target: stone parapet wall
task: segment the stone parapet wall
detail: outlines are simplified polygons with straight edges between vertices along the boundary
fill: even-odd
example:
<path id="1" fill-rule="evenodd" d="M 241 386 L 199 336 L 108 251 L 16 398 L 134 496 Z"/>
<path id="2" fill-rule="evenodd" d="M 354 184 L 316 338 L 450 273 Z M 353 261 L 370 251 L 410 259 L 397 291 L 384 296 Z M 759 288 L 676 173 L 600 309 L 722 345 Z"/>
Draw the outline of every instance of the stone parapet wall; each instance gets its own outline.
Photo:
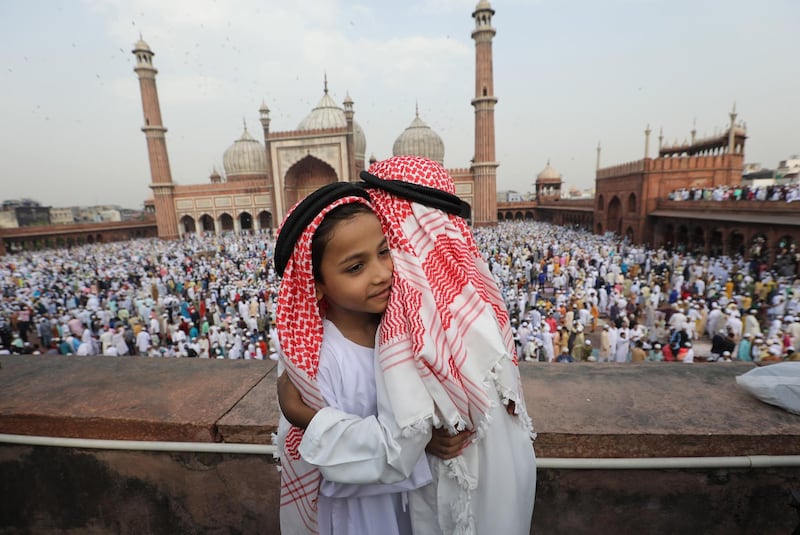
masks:
<path id="1" fill-rule="evenodd" d="M 526 402 L 538 435 L 533 447 L 539 458 L 617 458 L 708 457 L 800 454 L 800 418 L 754 399 L 736 386 L 735 377 L 753 366 L 733 363 L 552 364 L 521 362 L 520 366 Z M 0 471 L 4 500 L 0 501 L 0 533 L 277 533 L 279 482 L 275 463 L 270 455 L 120 451 L 0 444 Z M 107 439 L 269 444 L 278 420 L 274 362 L 126 357 L 1 356 L 0 363 L 0 433 Z M 796 512 L 788 506 L 788 489 L 800 487 L 800 468 L 747 469 L 583 470 L 540 468 L 533 533 L 789 533 L 797 524 Z"/>

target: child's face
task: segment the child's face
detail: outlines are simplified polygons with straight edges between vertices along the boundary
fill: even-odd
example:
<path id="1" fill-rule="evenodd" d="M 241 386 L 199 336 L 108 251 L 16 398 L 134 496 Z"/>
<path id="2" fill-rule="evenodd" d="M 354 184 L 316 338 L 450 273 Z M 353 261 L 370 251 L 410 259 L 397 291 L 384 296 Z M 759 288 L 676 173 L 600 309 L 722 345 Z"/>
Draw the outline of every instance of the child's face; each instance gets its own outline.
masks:
<path id="1" fill-rule="evenodd" d="M 348 219 L 340 221 L 334 227 L 323 254 L 320 269 L 322 282 L 316 282 L 317 298 L 325 297 L 328 303 L 327 317 L 333 321 L 359 320 L 370 315 L 383 313 L 388 305 L 393 269 L 393 265 L 388 245 L 379 221 L 373 213 L 359 213 Z"/>

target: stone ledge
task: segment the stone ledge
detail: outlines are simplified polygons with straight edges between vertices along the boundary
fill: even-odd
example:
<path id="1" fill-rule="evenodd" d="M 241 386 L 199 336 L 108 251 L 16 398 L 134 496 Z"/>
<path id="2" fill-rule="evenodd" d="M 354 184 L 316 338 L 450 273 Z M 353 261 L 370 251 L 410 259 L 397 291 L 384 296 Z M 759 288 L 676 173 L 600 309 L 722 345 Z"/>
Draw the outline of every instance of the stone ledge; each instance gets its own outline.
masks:
<path id="1" fill-rule="evenodd" d="M 800 453 L 797 447 L 800 442 L 800 417 L 758 400 L 736 385 L 735 377 L 752 369 L 754 365 L 746 363 L 646 363 L 632 364 L 594 363 L 545 364 L 522 362 L 520 366 L 527 405 L 539 435 L 536 444 L 537 455 L 543 457 L 653 457 L 771 455 L 792 455 Z"/>
<path id="2" fill-rule="evenodd" d="M 736 385 L 735 377 L 754 367 L 744 363 L 654 363 L 624 364 L 590 363 L 552 364 L 521 362 L 520 367 L 527 405 L 538 434 L 535 447 L 538 457 L 661 457 L 765 455 L 795 455 L 800 441 L 800 417 L 758 401 Z M 118 357 L 1 356 L 0 376 L 0 433 L 106 439 L 249 443 L 268 444 L 277 426 L 278 414 L 275 390 L 276 366 L 273 361 L 244 361 Z"/>
<path id="3" fill-rule="evenodd" d="M 212 359 L 168 359 L 141 357 L 70 357 L 42 355 L 38 356 L 0 356 L 0 429 L 2 433 L 102 439 L 215 442 L 222 440 L 216 423 L 243 399 L 276 365 L 271 361 L 227 361 Z"/>

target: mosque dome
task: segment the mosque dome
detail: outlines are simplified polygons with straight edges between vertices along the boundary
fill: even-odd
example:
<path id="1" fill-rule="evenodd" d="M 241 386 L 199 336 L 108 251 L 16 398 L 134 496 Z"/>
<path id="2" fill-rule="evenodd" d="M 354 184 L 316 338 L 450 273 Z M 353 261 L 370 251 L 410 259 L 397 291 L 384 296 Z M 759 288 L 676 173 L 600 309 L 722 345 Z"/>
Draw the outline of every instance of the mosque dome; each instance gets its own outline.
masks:
<path id="1" fill-rule="evenodd" d="M 315 108 L 298 125 L 297 130 L 308 130 L 338 128 L 345 128 L 347 124 L 343 109 L 339 107 L 328 93 L 326 89 L 322 98 Z"/>
<path id="2" fill-rule="evenodd" d="M 549 159 L 546 166 L 537 176 L 537 182 L 544 181 L 561 181 L 562 177 L 561 173 L 560 173 L 550 165 Z"/>
<path id="3" fill-rule="evenodd" d="M 444 144 L 440 136 L 433 131 L 425 122 L 420 119 L 418 108 L 413 121 L 395 141 L 393 147 L 393 156 L 399 156 L 403 155 L 424 157 L 436 161 L 443 166 L 444 154 Z"/>
<path id="4" fill-rule="evenodd" d="M 152 52 L 148 44 L 140 37 L 140 39 L 135 43 L 134 47 L 134 51 L 143 51 Z"/>
<path id="5" fill-rule="evenodd" d="M 347 128 L 347 120 L 343 109 L 337 105 L 333 99 L 328 93 L 326 80 L 324 95 L 315 108 L 298 125 L 297 130 L 309 130 L 339 128 Z M 355 158 L 362 161 L 365 159 L 366 145 L 366 138 L 363 129 L 354 119 L 353 123 L 354 131 L 354 140 Z M 352 103 L 348 94 L 347 99 Z"/>
<path id="6" fill-rule="evenodd" d="M 251 136 L 245 126 L 241 138 L 236 141 L 224 152 L 223 159 L 224 170 L 228 180 L 238 176 L 245 178 L 249 175 L 265 175 L 267 171 L 265 148 L 262 144 Z"/>

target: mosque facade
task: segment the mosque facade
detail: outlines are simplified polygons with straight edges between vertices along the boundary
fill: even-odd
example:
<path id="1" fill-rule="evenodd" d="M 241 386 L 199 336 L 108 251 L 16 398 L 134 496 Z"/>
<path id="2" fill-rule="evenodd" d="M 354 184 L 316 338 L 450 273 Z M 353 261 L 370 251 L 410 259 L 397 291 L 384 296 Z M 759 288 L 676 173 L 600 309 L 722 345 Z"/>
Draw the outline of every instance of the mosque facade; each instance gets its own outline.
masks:
<path id="1" fill-rule="evenodd" d="M 133 48 L 136 61 L 135 71 L 139 80 L 151 177 L 152 199 L 146 202 L 146 209 L 155 214 L 158 236 L 164 239 L 175 239 L 194 232 L 222 233 L 275 228 L 294 204 L 316 189 L 328 183 L 359 181 L 359 173 L 366 168 L 366 134 L 355 119 L 354 102 L 348 94 L 340 106 L 329 94 L 326 78 L 321 100 L 293 131 L 270 131 L 270 109 L 264 103 L 259 110 L 263 142 L 252 135 L 245 124 L 241 136 L 223 153 L 223 174 L 215 169 L 206 182 L 197 184 L 177 184 L 172 180 L 166 141 L 166 129 L 162 121 L 153 60 L 154 53 L 146 42 L 140 39 Z M 493 95 L 492 41 L 496 32 L 491 23 L 494 12 L 488 0 L 480 0 L 472 15 L 476 23 L 472 35 L 476 48 L 476 93 L 472 102 L 475 112 L 475 156 L 469 167 L 448 170 L 456 183 L 456 193 L 472 206 L 472 223 L 478 225 L 491 225 L 497 223 L 494 109 L 498 99 Z M 393 155 L 425 156 L 443 164 L 445 147 L 441 138 L 420 118 L 418 108 L 416 116 L 393 144 Z"/>

